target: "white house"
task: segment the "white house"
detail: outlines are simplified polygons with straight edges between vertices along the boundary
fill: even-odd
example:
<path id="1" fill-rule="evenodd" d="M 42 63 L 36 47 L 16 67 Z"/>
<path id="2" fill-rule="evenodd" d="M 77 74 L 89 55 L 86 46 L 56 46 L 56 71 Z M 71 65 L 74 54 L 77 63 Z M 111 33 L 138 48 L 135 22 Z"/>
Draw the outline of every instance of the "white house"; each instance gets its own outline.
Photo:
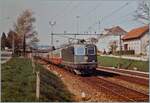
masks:
<path id="1" fill-rule="evenodd" d="M 123 30 L 120 26 L 116 26 L 108 29 L 104 29 L 104 33 L 103 31 L 102 36 L 101 35 L 98 41 L 97 46 L 97 47 L 99 51 L 103 51 L 106 50 L 104 51 L 109 52 L 110 48 L 110 43 L 115 42 L 117 46 L 116 50 L 120 50 L 120 34 L 122 39 L 123 35 L 127 33 L 125 30 Z M 121 42 L 122 44 L 122 41 Z"/>
<path id="2" fill-rule="evenodd" d="M 148 55 L 149 40 L 149 26 L 147 25 L 145 26 L 144 26 L 133 29 L 130 31 L 122 38 L 123 42 L 124 50 L 134 50 L 135 52 L 135 54 L 141 54 Z"/>

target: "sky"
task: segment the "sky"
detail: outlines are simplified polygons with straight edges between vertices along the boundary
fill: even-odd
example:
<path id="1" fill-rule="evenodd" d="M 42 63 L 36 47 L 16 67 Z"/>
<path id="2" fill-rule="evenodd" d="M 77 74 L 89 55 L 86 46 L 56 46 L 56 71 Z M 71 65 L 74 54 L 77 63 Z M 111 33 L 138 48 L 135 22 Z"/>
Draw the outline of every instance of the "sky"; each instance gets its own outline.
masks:
<path id="1" fill-rule="evenodd" d="M 36 22 L 34 23 L 35 29 L 38 33 L 38 37 L 40 40 L 39 44 L 46 45 L 50 45 L 50 34 L 52 29 L 49 24 L 50 21 L 53 22 L 55 21 L 56 23 L 53 28 L 53 32 L 56 33 L 64 33 L 65 30 L 68 33 L 75 33 L 80 32 L 78 33 L 90 32 L 94 33 L 95 32 L 99 33 L 103 31 L 105 27 L 106 28 L 110 28 L 114 26 L 119 26 L 123 28 L 124 30 L 128 31 L 134 28 L 144 25 L 139 22 L 132 19 L 134 19 L 134 11 L 136 10 L 138 6 L 139 0 L 0 0 L 0 29 L 0 33 L 4 32 L 7 33 L 11 28 L 13 31 L 13 25 L 16 21 L 17 17 L 25 10 L 27 9 L 31 10 L 34 14 L 32 15 L 36 18 Z M 54 36 L 54 43 L 55 45 L 59 45 L 65 43 L 67 43 L 67 38 L 62 37 L 58 36 Z M 77 38 L 86 38 L 90 36 L 88 36 L 77 36 Z M 79 18 L 76 17 L 79 16 Z M 100 25 L 99 23 L 100 20 Z"/>

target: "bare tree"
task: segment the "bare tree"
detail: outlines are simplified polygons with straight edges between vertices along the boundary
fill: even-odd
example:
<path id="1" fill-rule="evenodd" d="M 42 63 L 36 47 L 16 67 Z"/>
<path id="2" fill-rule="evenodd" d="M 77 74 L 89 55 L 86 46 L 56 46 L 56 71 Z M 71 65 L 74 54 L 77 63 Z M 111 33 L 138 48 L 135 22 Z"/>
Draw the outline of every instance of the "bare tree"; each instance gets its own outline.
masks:
<path id="1" fill-rule="evenodd" d="M 20 37 L 21 40 L 22 38 L 23 49 L 23 53 L 25 57 L 26 46 L 26 42 L 27 40 L 26 39 L 32 40 L 32 38 L 36 38 L 37 34 L 37 33 L 34 29 L 33 23 L 37 20 L 33 17 L 33 12 L 30 11 L 30 10 L 27 10 L 23 11 L 23 12 L 17 19 L 17 21 L 15 25 L 14 24 L 15 31 Z"/>
<path id="2" fill-rule="evenodd" d="M 148 1 L 149 0 L 142 0 L 141 2 L 140 0 L 137 10 L 135 12 L 135 16 L 134 14 L 135 20 L 136 20 L 141 22 L 145 24 L 148 24 L 150 19 L 149 14 L 150 5 Z"/>

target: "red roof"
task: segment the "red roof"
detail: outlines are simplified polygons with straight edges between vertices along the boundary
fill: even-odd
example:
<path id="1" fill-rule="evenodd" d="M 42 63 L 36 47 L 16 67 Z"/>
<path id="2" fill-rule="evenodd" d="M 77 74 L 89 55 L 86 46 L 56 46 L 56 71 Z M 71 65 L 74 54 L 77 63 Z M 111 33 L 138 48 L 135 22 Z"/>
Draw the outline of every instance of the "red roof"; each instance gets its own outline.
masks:
<path id="1" fill-rule="evenodd" d="M 149 27 L 147 24 L 146 26 L 140 27 L 133 29 L 126 34 L 125 35 L 122 39 L 124 40 L 128 40 L 135 39 L 142 37 L 145 33 L 149 32 Z"/>

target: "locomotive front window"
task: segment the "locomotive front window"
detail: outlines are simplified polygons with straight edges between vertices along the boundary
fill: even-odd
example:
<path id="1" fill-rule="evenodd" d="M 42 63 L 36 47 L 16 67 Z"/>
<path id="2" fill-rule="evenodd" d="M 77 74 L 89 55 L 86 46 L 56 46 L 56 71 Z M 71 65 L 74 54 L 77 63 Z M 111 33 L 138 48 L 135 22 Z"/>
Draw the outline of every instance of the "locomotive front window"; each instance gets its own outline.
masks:
<path id="1" fill-rule="evenodd" d="M 90 55 L 95 55 L 95 48 L 93 47 L 88 47 L 87 50 L 87 54 Z"/>
<path id="2" fill-rule="evenodd" d="M 85 55 L 85 48 L 83 47 L 79 47 L 75 48 L 75 55 Z"/>

